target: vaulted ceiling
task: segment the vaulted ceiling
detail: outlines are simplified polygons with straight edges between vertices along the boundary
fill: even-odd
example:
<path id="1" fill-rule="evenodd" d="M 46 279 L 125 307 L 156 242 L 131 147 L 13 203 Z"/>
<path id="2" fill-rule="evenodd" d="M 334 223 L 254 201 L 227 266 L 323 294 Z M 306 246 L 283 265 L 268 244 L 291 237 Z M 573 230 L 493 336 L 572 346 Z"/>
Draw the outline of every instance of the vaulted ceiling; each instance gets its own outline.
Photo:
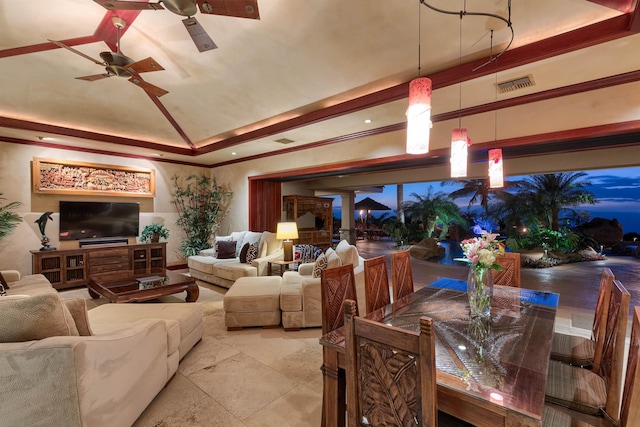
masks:
<path id="1" fill-rule="evenodd" d="M 640 102 L 628 93 L 637 91 L 640 74 L 637 0 L 542 0 L 512 3 L 513 43 L 497 62 L 484 63 L 508 44 L 512 33 L 503 21 L 487 16 L 458 16 L 434 12 L 415 0 L 325 0 L 321 1 L 267 0 L 258 1 L 260 20 L 198 13 L 194 16 L 219 48 L 200 53 L 180 20 L 185 18 L 166 10 L 110 11 L 93 0 L 0 0 L 0 141 L 65 148 L 208 166 L 221 165 L 396 131 L 404 129 L 409 80 L 420 74 L 432 78 L 434 135 L 446 141 L 447 125 L 438 130 L 438 123 L 455 123 L 460 119 L 483 122 L 492 111 L 526 107 L 529 115 L 564 107 L 567 98 L 597 94 L 571 103 L 599 103 L 598 99 L 624 97 L 624 108 L 603 110 L 601 122 L 584 117 L 557 124 L 548 130 L 527 128 L 502 142 L 520 150 L 552 150 L 555 140 L 592 138 L 593 144 L 639 144 Z M 75 77 L 104 73 L 104 67 L 47 40 L 56 40 L 100 62 L 100 53 L 116 49 L 116 30 L 111 20 L 116 15 L 127 23 L 121 31 L 120 50 L 135 61 L 151 57 L 165 70 L 141 73 L 138 77 L 169 92 L 159 97 L 117 76 L 88 82 Z M 507 17 L 508 0 L 481 0 L 467 3 L 467 12 L 487 12 Z M 528 76 L 533 85 L 497 94 L 496 83 Z M 496 134 L 493 119 L 475 134 L 478 142 L 490 141 Z M 465 1 L 430 0 L 428 4 L 457 11 L 463 9 Z"/>

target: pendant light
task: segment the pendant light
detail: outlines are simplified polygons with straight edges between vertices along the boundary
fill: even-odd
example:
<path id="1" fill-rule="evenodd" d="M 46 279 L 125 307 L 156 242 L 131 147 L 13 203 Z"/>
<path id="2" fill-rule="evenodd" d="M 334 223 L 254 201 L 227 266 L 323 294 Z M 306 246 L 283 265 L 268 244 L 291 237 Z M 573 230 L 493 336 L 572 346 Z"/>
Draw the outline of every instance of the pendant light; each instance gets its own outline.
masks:
<path id="1" fill-rule="evenodd" d="M 488 163 L 489 185 L 490 188 L 501 188 L 504 186 L 503 177 L 503 164 L 502 149 L 492 149 L 488 151 Z M 497 73 L 497 58 L 495 58 L 496 69 L 495 76 L 495 102 L 496 108 L 494 111 L 494 142 L 497 142 L 498 112 L 497 105 L 498 91 L 498 87 L 497 83 L 498 79 Z M 491 30 L 491 52 L 493 48 L 493 30 Z"/>
<path id="2" fill-rule="evenodd" d="M 462 77 L 459 84 L 459 108 L 458 127 L 452 130 L 450 159 L 451 167 L 451 177 L 454 178 L 467 177 L 468 147 L 470 144 L 470 140 L 468 137 L 467 129 L 461 126 L 462 94 Z M 461 74 L 462 72 L 462 19 L 464 15 L 464 11 L 460 11 L 459 38 L 459 68 Z M 463 7 L 466 11 L 466 0 Z"/>
<path id="3" fill-rule="evenodd" d="M 421 27 L 420 22 L 420 0 L 418 3 L 418 77 L 410 82 L 409 87 L 409 104 L 406 112 L 407 118 L 407 129 L 406 154 L 424 154 L 429 152 L 429 144 L 430 130 L 432 125 L 431 118 L 431 106 L 432 84 L 431 79 L 424 77 L 420 77 L 420 31 Z"/>

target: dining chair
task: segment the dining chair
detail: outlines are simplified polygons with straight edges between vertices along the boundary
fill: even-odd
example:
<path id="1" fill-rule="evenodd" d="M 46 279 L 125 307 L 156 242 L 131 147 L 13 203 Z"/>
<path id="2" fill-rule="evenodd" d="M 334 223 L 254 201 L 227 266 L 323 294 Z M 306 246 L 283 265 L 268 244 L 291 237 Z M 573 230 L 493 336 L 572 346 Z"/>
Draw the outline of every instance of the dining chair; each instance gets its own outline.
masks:
<path id="1" fill-rule="evenodd" d="M 420 317 L 420 328 L 418 332 L 402 329 L 364 318 L 358 317 L 356 303 L 352 300 L 345 300 L 344 307 L 346 376 L 347 386 L 347 423 L 348 427 L 392 425 L 397 426 L 417 425 L 427 427 L 440 425 L 447 426 L 467 426 L 470 425 L 437 410 L 437 396 L 435 356 L 436 352 L 432 318 Z"/>
<path id="2" fill-rule="evenodd" d="M 410 252 L 407 249 L 402 251 L 394 252 L 391 255 L 392 285 L 393 301 L 397 301 L 401 298 L 414 292 L 413 278 L 412 273 Z"/>
<path id="3" fill-rule="evenodd" d="M 553 405 L 546 404 L 543 417 L 543 427 L 564 427 L 587 426 L 609 426 L 630 427 L 638 425 L 638 420 L 640 420 L 640 366 L 637 365 L 640 358 L 640 306 L 636 306 L 633 311 L 632 328 L 624 386 L 622 394 L 622 406 L 620 412 L 620 418 L 618 423 L 605 417 L 596 419 L 585 418 L 583 414 Z"/>
<path id="4" fill-rule="evenodd" d="M 326 334 L 344 325 L 343 306 L 343 302 L 347 299 L 357 300 L 355 282 L 354 278 L 353 265 L 349 264 L 342 266 L 328 268 L 322 271 L 321 276 L 321 300 L 323 317 L 322 318 L 322 335 Z"/>
<path id="5" fill-rule="evenodd" d="M 553 333 L 550 358 L 574 365 L 588 368 L 592 368 L 597 371 L 602 355 L 603 343 L 605 331 L 605 325 L 613 281 L 616 278 L 609 268 L 604 268 L 601 275 L 600 284 L 594 315 L 591 338 L 581 337 L 567 334 L 557 333 Z"/>
<path id="6" fill-rule="evenodd" d="M 494 262 L 502 267 L 502 271 L 493 271 L 493 280 L 495 285 L 516 287 L 520 287 L 521 280 L 520 272 L 521 268 L 520 259 L 520 253 L 510 253 L 499 254 Z"/>
<path id="7" fill-rule="evenodd" d="M 630 298 L 630 294 L 619 281 L 614 280 L 612 286 L 608 312 L 605 327 L 605 332 L 601 362 L 597 369 L 591 370 L 585 369 L 554 360 L 549 361 L 545 391 L 545 398 L 547 402 L 554 403 L 581 412 L 593 415 L 605 415 L 616 422 L 619 418 L 625 343 Z"/>
<path id="8" fill-rule="evenodd" d="M 364 274 L 366 313 L 369 313 L 387 305 L 391 302 L 390 299 L 389 282 L 386 264 L 386 256 L 378 256 L 364 261 Z"/>

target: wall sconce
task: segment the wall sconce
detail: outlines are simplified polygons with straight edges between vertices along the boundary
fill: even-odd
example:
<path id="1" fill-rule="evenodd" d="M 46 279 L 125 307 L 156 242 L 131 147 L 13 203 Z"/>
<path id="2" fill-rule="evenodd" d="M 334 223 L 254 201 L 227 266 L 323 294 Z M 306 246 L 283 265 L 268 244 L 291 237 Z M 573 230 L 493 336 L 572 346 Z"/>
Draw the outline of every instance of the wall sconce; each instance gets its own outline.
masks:
<path id="1" fill-rule="evenodd" d="M 467 164 L 469 139 L 466 128 L 456 128 L 452 130 L 451 153 L 450 161 L 451 163 L 451 177 L 455 178 L 460 177 L 467 177 Z"/>
<path id="2" fill-rule="evenodd" d="M 430 130 L 432 123 L 430 118 L 431 108 L 432 83 L 429 78 L 421 77 L 411 81 L 409 85 L 409 105 L 406 113 L 407 117 L 407 131 L 406 150 L 407 154 L 424 154 L 429 152 L 429 142 Z"/>
<path id="3" fill-rule="evenodd" d="M 284 261 L 293 261 L 293 243 L 291 239 L 298 239 L 298 231 L 296 222 L 279 222 L 277 226 L 276 238 L 279 240 L 283 240 L 284 257 Z"/>
<path id="4" fill-rule="evenodd" d="M 490 188 L 501 188 L 504 186 L 503 179 L 503 164 L 502 149 L 492 149 L 488 151 L 489 185 Z"/>

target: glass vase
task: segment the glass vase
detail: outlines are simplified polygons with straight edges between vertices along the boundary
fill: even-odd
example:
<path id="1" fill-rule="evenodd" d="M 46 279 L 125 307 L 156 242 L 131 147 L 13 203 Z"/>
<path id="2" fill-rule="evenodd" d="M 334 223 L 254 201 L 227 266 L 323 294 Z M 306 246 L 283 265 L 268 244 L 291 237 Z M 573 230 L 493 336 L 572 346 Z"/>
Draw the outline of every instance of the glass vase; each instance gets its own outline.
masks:
<path id="1" fill-rule="evenodd" d="M 475 268 L 471 267 L 469 271 L 467 283 L 467 292 L 469 300 L 470 310 L 470 316 L 472 319 L 479 318 L 490 318 L 491 301 L 493 294 L 493 282 L 491 268 Z"/>

